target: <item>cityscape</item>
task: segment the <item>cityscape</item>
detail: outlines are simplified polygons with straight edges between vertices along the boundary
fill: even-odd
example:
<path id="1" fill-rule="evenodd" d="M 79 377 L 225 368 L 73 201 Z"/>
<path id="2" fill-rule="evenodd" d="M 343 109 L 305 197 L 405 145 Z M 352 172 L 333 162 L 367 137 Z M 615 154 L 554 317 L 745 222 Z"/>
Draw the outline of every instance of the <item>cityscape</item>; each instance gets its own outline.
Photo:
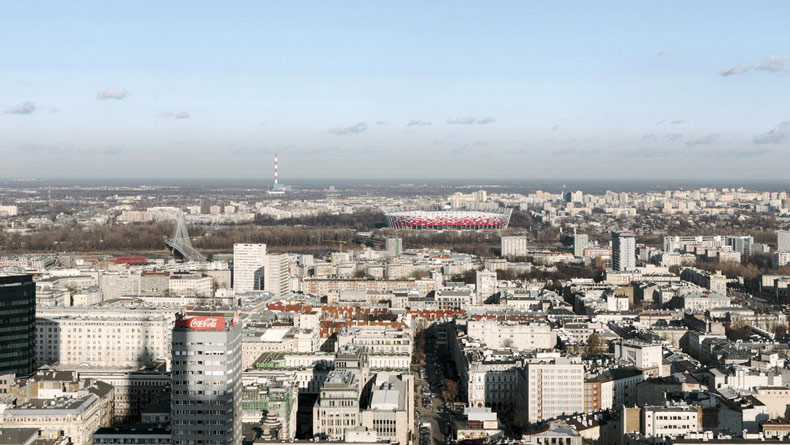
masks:
<path id="1" fill-rule="evenodd" d="M 790 126 L 786 19 L 790 5 L 779 2 L 633 5 L 619 2 L 566 5 L 525 3 L 457 4 L 314 2 L 142 3 L 136 4 L 9 2 L 0 16 L 0 40 L 10 43 L 0 60 L 0 225 L 0 445 L 259 445 L 296 443 L 374 445 L 571 445 L 790 444 Z"/>

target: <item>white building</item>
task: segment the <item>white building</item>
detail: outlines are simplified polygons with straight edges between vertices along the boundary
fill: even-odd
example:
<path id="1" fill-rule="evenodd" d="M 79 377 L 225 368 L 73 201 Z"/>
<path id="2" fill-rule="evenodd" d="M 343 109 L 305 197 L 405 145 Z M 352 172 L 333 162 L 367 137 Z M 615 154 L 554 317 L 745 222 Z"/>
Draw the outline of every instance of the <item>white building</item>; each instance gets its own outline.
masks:
<path id="1" fill-rule="evenodd" d="M 779 251 L 772 254 L 772 267 L 775 269 L 789 265 L 790 265 L 790 251 Z"/>
<path id="2" fill-rule="evenodd" d="M 238 293 L 254 290 L 260 290 L 264 275 L 264 269 L 267 261 L 266 248 L 266 244 L 251 244 L 247 243 L 241 244 L 234 244 L 233 261 L 233 289 Z"/>
<path id="3" fill-rule="evenodd" d="M 280 298 L 285 297 L 290 293 L 290 288 L 289 259 L 287 255 L 267 255 L 265 275 L 264 276 L 264 285 L 263 289 L 272 292 L 275 298 Z"/>
<path id="4" fill-rule="evenodd" d="M 579 357 L 555 357 L 553 358 L 537 359 L 526 363 L 520 378 L 520 389 L 518 397 L 526 408 L 527 422 L 534 423 L 564 415 L 584 412 L 584 369 Z"/>
<path id="5" fill-rule="evenodd" d="M 482 318 L 484 319 L 470 319 L 467 323 L 467 333 L 470 338 L 480 341 L 490 348 L 539 349 L 553 349 L 557 343 L 557 337 L 556 332 L 552 331 L 550 325 L 546 323 L 538 323 L 500 322 L 496 320 Z"/>
<path id="6" fill-rule="evenodd" d="M 237 293 L 255 290 L 269 290 L 278 298 L 287 295 L 290 289 L 289 258 L 285 255 L 272 255 L 266 254 L 266 244 L 234 244 L 233 287 Z"/>
<path id="7" fill-rule="evenodd" d="M 170 356 L 170 331 L 173 317 L 137 315 L 133 313 L 124 318 L 108 315 L 97 317 L 89 315 L 79 316 L 75 315 L 67 316 L 47 317 L 40 314 L 36 320 L 36 341 L 35 358 L 37 366 L 48 364 L 75 365 L 84 364 L 95 367 L 139 367 L 160 360 L 166 361 Z"/>
<path id="8" fill-rule="evenodd" d="M 343 440 L 347 431 L 355 428 L 361 425 L 360 404 L 361 385 L 357 375 L 349 370 L 335 371 L 330 372 L 321 389 L 319 397 L 313 409 L 313 436 L 323 436 L 331 440 Z"/>
<path id="9" fill-rule="evenodd" d="M 777 251 L 782 252 L 790 252 L 790 230 L 781 230 L 777 232 Z"/>
<path id="10" fill-rule="evenodd" d="M 386 239 L 386 251 L 388 255 L 392 257 L 396 257 L 400 256 L 403 252 L 403 248 L 402 239 L 397 237 L 390 237 Z"/>
<path id="11" fill-rule="evenodd" d="M 587 234 L 574 234 L 573 238 L 573 242 L 574 256 L 578 258 L 584 256 L 584 250 L 588 247 L 589 243 Z"/>
<path id="12" fill-rule="evenodd" d="M 527 253 L 527 240 L 526 236 L 501 236 L 501 256 L 505 258 L 512 258 L 525 257 Z"/>
<path id="13" fill-rule="evenodd" d="M 699 408 L 694 406 L 671 406 L 667 407 L 653 406 L 643 407 L 641 414 L 641 433 L 648 437 L 655 437 L 659 438 L 670 437 L 678 437 L 683 436 L 689 433 L 699 431 L 701 424 L 701 419 Z"/>
<path id="14" fill-rule="evenodd" d="M 15 205 L 0 205 L 0 216 L 17 216 L 18 214 L 18 207 Z"/>
<path id="15" fill-rule="evenodd" d="M 476 299 L 475 304 L 478 305 L 484 304 L 485 301 L 493 295 L 497 293 L 498 289 L 497 275 L 496 272 L 488 271 L 476 271 Z"/>
<path id="16" fill-rule="evenodd" d="M 616 360 L 620 360 L 626 362 L 635 366 L 641 370 L 656 368 L 661 368 L 663 358 L 661 344 L 653 344 L 636 340 L 623 340 L 615 343 L 615 347 L 614 356 Z"/>
<path id="17" fill-rule="evenodd" d="M 174 274 L 170 276 L 168 284 L 168 289 L 171 296 L 195 296 L 208 297 L 212 296 L 214 292 L 213 285 L 213 279 L 208 276 L 204 276 L 198 273 L 193 274 Z"/>

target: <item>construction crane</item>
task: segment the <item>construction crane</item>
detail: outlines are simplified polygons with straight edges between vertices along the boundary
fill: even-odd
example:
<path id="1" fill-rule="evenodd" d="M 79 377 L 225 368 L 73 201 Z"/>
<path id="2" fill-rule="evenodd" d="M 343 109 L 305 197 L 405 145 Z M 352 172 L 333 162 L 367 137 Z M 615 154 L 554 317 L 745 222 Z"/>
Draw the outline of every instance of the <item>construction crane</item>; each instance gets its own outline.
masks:
<path id="1" fill-rule="evenodd" d="M 334 243 L 339 245 L 339 251 L 342 252 L 343 252 L 343 244 L 347 241 L 341 240 L 327 240 L 326 242 L 330 243 Z"/>

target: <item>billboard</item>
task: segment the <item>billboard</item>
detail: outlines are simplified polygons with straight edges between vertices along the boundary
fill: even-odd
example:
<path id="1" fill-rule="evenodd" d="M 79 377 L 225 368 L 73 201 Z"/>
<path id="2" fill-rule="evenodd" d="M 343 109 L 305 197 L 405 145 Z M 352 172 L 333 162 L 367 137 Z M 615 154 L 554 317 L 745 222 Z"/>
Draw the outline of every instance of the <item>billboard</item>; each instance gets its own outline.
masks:
<path id="1" fill-rule="evenodd" d="M 185 327 L 194 330 L 224 330 L 226 326 L 225 318 L 222 316 L 206 317 L 208 316 L 203 316 L 199 317 L 194 317 L 178 320 L 176 320 L 176 326 L 181 327 Z"/>

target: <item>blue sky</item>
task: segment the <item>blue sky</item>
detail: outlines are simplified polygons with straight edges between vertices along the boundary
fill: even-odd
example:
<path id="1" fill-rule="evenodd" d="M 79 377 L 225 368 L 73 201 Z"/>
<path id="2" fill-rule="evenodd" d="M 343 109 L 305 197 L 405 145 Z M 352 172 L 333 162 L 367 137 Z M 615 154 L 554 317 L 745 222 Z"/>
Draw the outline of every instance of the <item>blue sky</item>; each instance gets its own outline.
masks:
<path id="1" fill-rule="evenodd" d="M 296 2 L 19 2 L 0 4 L 0 177 L 270 177 L 273 152 L 279 152 L 283 182 L 289 178 L 585 178 L 784 179 L 790 162 L 790 42 L 790 2 Z"/>

